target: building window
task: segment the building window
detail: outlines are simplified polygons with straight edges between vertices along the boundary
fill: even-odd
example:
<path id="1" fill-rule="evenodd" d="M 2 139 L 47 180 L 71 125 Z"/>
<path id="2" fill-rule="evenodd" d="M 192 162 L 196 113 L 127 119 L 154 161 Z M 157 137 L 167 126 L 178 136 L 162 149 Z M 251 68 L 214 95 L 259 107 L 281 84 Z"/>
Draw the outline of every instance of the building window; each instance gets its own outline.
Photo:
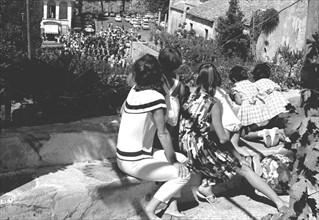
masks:
<path id="1" fill-rule="evenodd" d="M 64 1 L 60 3 L 59 8 L 59 19 L 67 19 L 67 6 L 68 8 L 66 1 L 65 3 Z"/>
<path id="2" fill-rule="evenodd" d="M 205 38 L 207 41 L 208 37 L 208 29 L 205 29 Z"/>
<path id="3" fill-rule="evenodd" d="M 51 0 L 49 2 L 48 0 L 47 7 L 47 18 L 56 18 L 56 5 L 55 1 Z"/>

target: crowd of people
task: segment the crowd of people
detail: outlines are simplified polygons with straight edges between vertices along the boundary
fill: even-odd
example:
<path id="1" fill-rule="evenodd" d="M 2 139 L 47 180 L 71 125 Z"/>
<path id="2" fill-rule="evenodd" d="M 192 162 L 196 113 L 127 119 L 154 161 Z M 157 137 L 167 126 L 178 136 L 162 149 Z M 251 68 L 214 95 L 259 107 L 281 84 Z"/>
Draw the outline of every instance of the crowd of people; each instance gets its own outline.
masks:
<path id="1" fill-rule="evenodd" d="M 132 39 L 138 37 L 138 33 L 132 28 L 124 30 L 125 27 L 115 26 L 111 23 L 109 23 L 106 28 L 100 30 L 94 34 L 87 34 L 83 32 L 71 32 L 67 34 L 60 36 L 58 40 L 60 43 L 64 45 L 64 51 L 81 57 L 85 59 L 101 60 L 109 63 L 111 67 L 118 66 L 125 67 L 129 65 L 130 55 L 130 51 L 131 43 Z"/>
<path id="2" fill-rule="evenodd" d="M 252 72 L 254 78 L 254 82 L 248 80 L 246 68 L 239 66 L 234 66 L 229 73 L 229 77 L 234 86 L 229 94 L 221 88 L 223 83 L 220 75 L 214 63 L 210 62 L 201 64 L 197 72 L 197 87 L 195 91 L 191 91 L 179 78 L 175 71 L 182 65 L 182 57 L 177 48 L 165 48 L 160 51 L 158 58 L 148 53 L 134 62 L 131 73 L 127 77 L 128 84 L 132 87 L 121 109 L 121 121 L 117 145 L 117 164 L 122 171 L 134 177 L 150 181 L 163 182 L 160 187 L 144 210 L 149 219 L 160 219 L 156 212 L 158 206 L 162 203 L 168 204 L 164 213 L 176 217 L 185 217 L 177 208 L 177 199 L 181 194 L 181 190 L 192 177 L 199 184 L 196 193 L 198 201 L 213 203 L 216 199 L 212 189 L 214 185 L 231 180 L 236 174 L 245 178 L 251 187 L 267 196 L 275 205 L 279 212 L 287 210 L 290 204 L 283 200 L 277 195 L 276 188 L 280 181 L 270 166 L 269 158 L 262 158 L 252 159 L 253 155 L 243 153 L 239 144 L 240 140 L 259 141 L 263 142 L 266 148 L 277 146 L 281 142 L 286 142 L 290 141 L 276 123 L 280 114 L 287 112 L 286 107 L 290 102 L 282 95 L 280 86 L 269 79 L 271 72 L 267 63 L 257 64 Z M 276 157 L 283 166 L 288 165 L 290 159 L 284 155 L 271 155 Z"/>

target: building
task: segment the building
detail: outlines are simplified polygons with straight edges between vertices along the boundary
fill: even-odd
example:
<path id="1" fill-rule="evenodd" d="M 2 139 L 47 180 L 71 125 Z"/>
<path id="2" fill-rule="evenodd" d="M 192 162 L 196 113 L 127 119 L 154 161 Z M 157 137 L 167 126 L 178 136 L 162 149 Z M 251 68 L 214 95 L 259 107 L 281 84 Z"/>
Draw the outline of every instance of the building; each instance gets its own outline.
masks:
<path id="1" fill-rule="evenodd" d="M 259 10 L 266 10 L 270 8 L 273 8 L 279 12 L 279 24 L 273 32 L 267 35 L 262 34 L 259 38 L 256 47 L 256 55 L 257 59 L 268 60 L 275 56 L 276 52 L 280 46 L 288 45 L 291 50 L 301 51 L 305 45 L 307 17 L 312 17 L 308 15 L 309 11 L 308 1 L 284 0 L 239 0 L 239 5 L 241 10 L 245 16 L 245 23 L 251 35 L 252 26 L 251 28 L 250 25 L 253 13 Z M 218 17 L 225 16 L 229 6 L 229 0 L 172 0 L 170 4 L 168 24 L 167 32 L 172 34 L 179 29 L 181 24 L 184 24 L 186 30 L 194 30 L 197 36 L 203 37 L 206 39 L 215 39 L 216 34 L 215 29 L 217 23 Z M 310 6 L 315 8 L 319 8 L 319 1 L 309 1 L 318 7 Z M 317 27 L 319 23 L 317 19 L 316 22 Z M 316 17 L 318 17 L 318 12 Z"/>
<path id="2" fill-rule="evenodd" d="M 71 24 L 73 11 L 73 5 L 75 1 L 76 0 L 43 0 L 43 17 L 40 25 L 42 34 L 45 39 L 49 38 L 49 40 L 60 34 L 65 34 L 71 28 Z"/>

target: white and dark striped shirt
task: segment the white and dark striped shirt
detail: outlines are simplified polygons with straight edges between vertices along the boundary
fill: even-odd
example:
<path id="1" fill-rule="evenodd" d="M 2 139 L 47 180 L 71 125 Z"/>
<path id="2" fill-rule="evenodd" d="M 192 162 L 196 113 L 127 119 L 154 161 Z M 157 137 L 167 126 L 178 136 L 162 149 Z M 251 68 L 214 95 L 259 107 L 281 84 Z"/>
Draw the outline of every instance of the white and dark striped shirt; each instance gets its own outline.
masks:
<path id="1" fill-rule="evenodd" d="M 122 117 L 118 136 L 117 147 L 117 157 L 122 160 L 128 160 L 133 161 L 151 157 L 153 141 L 156 130 L 156 127 L 152 115 L 152 111 L 161 108 L 166 108 L 165 100 L 164 96 L 160 93 L 154 90 L 150 90 L 136 91 L 133 87 L 129 93 L 123 109 Z"/>

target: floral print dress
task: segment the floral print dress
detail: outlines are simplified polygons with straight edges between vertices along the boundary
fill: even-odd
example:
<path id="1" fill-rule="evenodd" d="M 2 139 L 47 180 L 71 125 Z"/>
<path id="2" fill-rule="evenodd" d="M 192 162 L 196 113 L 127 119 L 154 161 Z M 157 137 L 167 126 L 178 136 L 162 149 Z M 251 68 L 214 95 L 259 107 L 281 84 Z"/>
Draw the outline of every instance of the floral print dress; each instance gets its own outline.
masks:
<path id="1" fill-rule="evenodd" d="M 194 92 L 189 97 L 187 101 L 183 105 L 181 109 L 181 116 L 179 138 L 180 141 L 179 146 L 179 151 L 188 157 L 188 166 L 191 170 L 202 173 L 212 183 L 224 182 L 231 179 L 239 170 L 241 166 L 238 160 L 234 157 L 232 153 L 224 149 L 209 138 L 211 129 L 211 124 L 212 120 L 210 112 L 213 106 L 216 102 L 214 98 L 207 93 L 199 92 Z"/>

